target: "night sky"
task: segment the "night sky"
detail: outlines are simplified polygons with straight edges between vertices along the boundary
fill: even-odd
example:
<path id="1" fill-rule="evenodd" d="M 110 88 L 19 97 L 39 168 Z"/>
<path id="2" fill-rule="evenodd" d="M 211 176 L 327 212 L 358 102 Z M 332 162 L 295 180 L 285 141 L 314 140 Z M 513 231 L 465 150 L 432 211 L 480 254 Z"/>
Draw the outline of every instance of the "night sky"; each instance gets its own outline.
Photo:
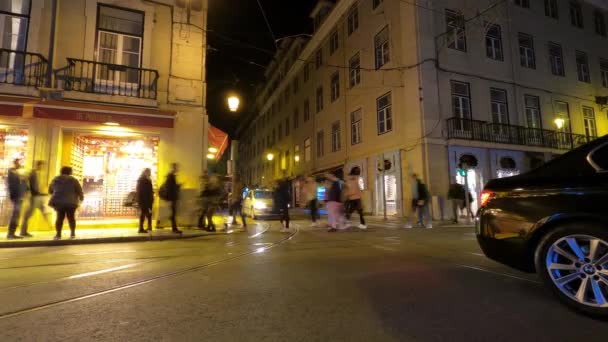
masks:
<path id="1" fill-rule="evenodd" d="M 260 9 L 256 0 L 209 0 L 207 78 L 208 82 L 207 107 L 211 124 L 232 135 L 240 118 L 246 116 L 252 100 L 254 87 L 264 81 L 262 66 L 266 66 L 273 56 L 269 53 L 251 48 L 240 42 L 256 46 L 263 50 L 275 51 L 275 47 L 271 34 L 266 25 Z M 308 16 L 318 0 L 260 0 L 276 38 L 302 33 L 312 33 L 312 23 Z M 226 95 L 232 91 L 236 92 L 242 97 L 241 108 L 238 113 L 229 113 L 226 103 Z M 252 62 L 261 65 L 256 67 Z"/>

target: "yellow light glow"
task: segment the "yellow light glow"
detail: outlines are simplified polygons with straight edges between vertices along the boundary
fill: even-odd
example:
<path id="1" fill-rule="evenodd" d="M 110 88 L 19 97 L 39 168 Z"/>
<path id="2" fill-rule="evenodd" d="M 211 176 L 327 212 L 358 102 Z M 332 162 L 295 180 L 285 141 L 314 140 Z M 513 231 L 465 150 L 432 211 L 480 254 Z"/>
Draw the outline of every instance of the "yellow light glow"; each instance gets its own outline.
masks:
<path id="1" fill-rule="evenodd" d="M 105 122 L 104 125 L 111 126 L 120 126 L 120 124 L 115 122 Z"/>
<path id="2" fill-rule="evenodd" d="M 300 160 L 300 159 L 299 155 L 297 155 L 294 157 L 295 161 L 295 162 L 299 162 Z"/>
<path id="3" fill-rule="evenodd" d="M 555 124 L 558 129 L 562 129 L 564 127 L 565 121 L 563 118 L 556 118 L 554 121 Z"/>
<path id="4" fill-rule="evenodd" d="M 209 147 L 208 150 L 210 153 L 217 153 L 218 151 L 219 150 L 215 147 Z"/>
<path id="5" fill-rule="evenodd" d="M 207 159 L 215 159 L 215 155 L 211 153 L 207 154 Z"/>
<path id="6" fill-rule="evenodd" d="M 266 157 L 268 161 L 272 161 L 274 159 L 274 155 L 272 153 L 268 153 Z"/>
<path id="7" fill-rule="evenodd" d="M 230 96 L 227 100 L 230 111 L 235 112 L 237 111 L 240 103 L 240 99 L 238 97 L 234 96 Z"/>

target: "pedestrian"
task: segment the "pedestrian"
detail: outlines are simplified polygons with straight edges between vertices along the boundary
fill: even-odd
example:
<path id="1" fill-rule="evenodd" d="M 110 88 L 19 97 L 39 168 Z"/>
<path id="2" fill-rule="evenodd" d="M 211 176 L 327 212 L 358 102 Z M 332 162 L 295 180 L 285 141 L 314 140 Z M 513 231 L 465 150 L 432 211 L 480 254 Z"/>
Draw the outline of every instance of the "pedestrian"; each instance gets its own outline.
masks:
<path id="1" fill-rule="evenodd" d="M 319 218 L 318 202 L 317 193 L 317 184 L 316 180 L 312 177 L 308 177 L 305 179 L 304 190 L 304 197 L 306 201 L 306 205 L 310 211 L 311 223 L 311 227 L 317 227 L 317 221 Z"/>
<path id="2" fill-rule="evenodd" d="M 410 215 L 407 223 L 406 224 L 406 228 L 413 228 L 413 219 L 417 212 L 417 224 L 422 227 L 426 227 L 428 229 L 432 229 L 432 224 L 429 209 L 430 195 L 426 184 L 419 178 L 417 174 L 412 174 L 410 179 L 411 193 L 412 198 Z"/>
<path id="3" fill-rule="evenodd" d="M 164 200 L 170 202 L 170 207 L 171 213 L 170 219 L 172 227 L 172 232 L 178 234 L 183 233 L 178 229 L 177 222 L 177 214 L 178 202 L 179 198 L 180 186 L 177 181 L 178 163 L 172 163 L 171 170 L 167 176 L 165 182 L 161 187 L 159 191 L 159 196 Z"/>
<path id="4" fill-rule="evenodd" d="M 138 233 L 146 233 L 152 230 L 152 209 L 153 205 L 154 195 L 153 187 L 151 177 L 151 169 L 145 168 L 137 181 L 136 194 L 136 198 L 139 209 L 140 210 L 139 227 Z M 146 219 L 148 224 L 147 226 L 147 230 L 144 230 L 143 226 Z"/>
<path id="5" fill-rule="evenodd" d="M 361 189 L 359 185 L 360 171 L 360 167 L 353 167 L 350 172 L 346 179 L 346 205 L 345 203 L 346 218 L 349 222 L 353 212 L 356 211 L 359 215 L 360 223 L 357 227 L 362 230 L 367 228 L 364 217 L 361 198 Z"/>
<path id="6" fill-rule="evenodd" d="M 238 176 L 234 176 L 234 179 L 232 192 L 229 197 L 229 213 L 232 218 L 232 224 L 238 225 L 237 218 L 237 214 L 241 217 L 243 228 L 246 229 L 247 227 L 246 219 L 242 209 L 243 199 L 243 192 L 245 187 Z"/>
<path id="7" fill-rule="evenodd" d="M 344 219 L 344 209 L 342 197 L 342 192 L 343 184 L 340 178 L 340 174 L 337 170 L 334 174 L 326 174 L 326 177 L 329 183 L 329 188 L 326 193 L 326 205 L 327 205 L 329 232 L 334 232 L 345 228 Z"/>
<path id="8" fill-rule="evenodd" d="M 64 219 L 67 217 L 71 233 L 69 238 L 74 240 L 76 227 L 75 212 L 79 205 L 84 200 L 84 196 L 82 188 L 78 180 L 72 176 L 72 167 L 62 167 L 59 176 L 55 177 L 52 181 L 49 188 L 50 197 L 49 205 L 57 211 L 57 218 L 55 224 L 56 231 L 55 240 L 61 239 L 62 230 Z"/>
<path id="9" fill-rule="evenodd" d="M 203 229 L 212 232 L 216 232 L 216 227 L 213 221 L 213 217 L 217 208 L 220 204 L 223 194 L 223 187 L 221 181 L 217 175 L 209 176 L 204 176 L 203 181 L 203 189 L 201 192 L 201 214 L 198 225 L 200 229 Z"/>
<path id="10" fill-rule="evenodd" d="M 289 182 L 285 174 L 282 179 L 278 180 L 277 185 L 275 189 L 275 195 L 276 207 L 280 216 L 280 222 L 282 226 L 281 232 L 289 232 L 290 230 L 289 204 L 291 199 L 291 195 Z"/>
<path id="11" fill-rule="evenodd" d="M 27 185 L 20 173 L 21 165 L 21 159 L 13 159 L 13 167 L 8 170 L 7 185 L 9 196 L 12 205 L 12 209 L 7 234 L 7 239 L 19 239 L 22 237 L 15 235 L 15 234 L 21 215 L 21 211 L 24 197 L 27 191 Z"/>
<path id="12" fill-rule="evenodd" d="M 41 186 L 40 181 L 41 177 L 40 175 L 45 165 L 44 161 L 38 160 L 40 161 L 36 161 L 34 169 L 30 173 L 28 180 L 30 192 L 30 204 L 24 216 L 21 228 L 20 236 L 25 237 L 33 237 L 28 231 L 28 223 L 36 210 L 39 210 L 48 226 L 51 226 L 50 213 L 47 207 L 47 200 L 46 202 L 47 194 L 46 192 L 47 186 Z"/>
<path id="13" fill-rule="evenodd" d="M 465 192 L 469 197 L 469 204 L 473 202 L 473 198 L 470 192 L 466 191 L 463 185 L 456 183 L 450 185 L 448 193 L 448 199 L 451 201 L 453 213 L 453 223 L 458 223 L 458 219 L 462 210 L 466 208 L 466 203 Z M 469 205 L 468 212 L 471 218 L 473 216 Z"/>

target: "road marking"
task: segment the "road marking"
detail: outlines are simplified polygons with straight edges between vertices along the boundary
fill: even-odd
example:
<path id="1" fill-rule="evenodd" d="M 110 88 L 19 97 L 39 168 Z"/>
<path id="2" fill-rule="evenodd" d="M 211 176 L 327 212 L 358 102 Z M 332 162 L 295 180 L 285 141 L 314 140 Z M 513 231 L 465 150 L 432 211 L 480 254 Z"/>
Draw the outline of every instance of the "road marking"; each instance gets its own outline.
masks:
<path id="1" fill-rule="evenodd" d="M 269 230 L 270 224 L 267 223 L 262 225 L 263 224 L 257 223 L 256 222 L 256 226 L 262 226 L 263 228 L 263 230 L 248 237 L 251 238 L 255 238 L 259 236 L 260 236 L 265 233 Z"/>
<path id="2" fill-rule="evenodd" d="M 135 250 L 119 250 L 115 251 L 106 251 L 90 252 L 86 252 L 71 254 L 76 256 L 93 255 L 107 254 L 126 253 L 133 253 L 138 252 Z"/>
<path id="3" fill-rule="evenodd" d="M 457 265 L 457 266 L 470 269 L 501 276 L 515 279 L 533 283 L 538 284 L 542 284 L 541 282 L 521 277 L 504 273 L 498 272 L 479 267 L 466 265 Z"/>
<path id="4" fill-rule="evenodd" d="M 105 269 L 104 269 L 97 271 L 90 272 L 74 275 L 68 277 L 68 279 L 74 279 L 86 277 L 101 274 L 112 272 L 129 268 L 130 268 L 140 264 L 137 263 L 133 263 L 135 264 L 129 264 L 121 266 Z"/>
<path id="5" fill-rule="evenodd" d="M 476 256 L 485 257 L 485 255 L 481 253 L 478 253 L 470 252 L 468 253 Z"/>

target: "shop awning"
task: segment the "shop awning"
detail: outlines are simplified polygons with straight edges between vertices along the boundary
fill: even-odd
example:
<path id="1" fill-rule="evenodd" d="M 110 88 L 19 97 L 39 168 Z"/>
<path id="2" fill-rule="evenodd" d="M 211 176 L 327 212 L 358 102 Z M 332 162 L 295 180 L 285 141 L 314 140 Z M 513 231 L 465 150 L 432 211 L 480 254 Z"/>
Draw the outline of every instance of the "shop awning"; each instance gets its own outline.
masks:
<path id="1" fill-rule="evenodd" d="M 33 105 L 33 117 L 42 118 L 63 120 L 82 121 L 98 123 L 115 124 L 129 126 L 148 126 L 168 128 L 173 128 L 174 122 L 175 112 L 150 108 L 123 107 L 64 101 L 49 100 L 39 101 Z"/>
<path id="2" fill-rule="evenodd" d="M 225 151 L 228 145 L 228 134 L 213 126 L 209 124 L 208 135 L 208 141 L 209 153 L 214 154 L 214 159 L 219 160 Z"/>
<path id="3" fill-rule="evenodd" d="M 39 99 L 28 98 L 22 97 L 0 96 L 0 115 L 5 116 L 22 116 L 23 112 L 23 108 L 25 104 L 36 102 Z"/>

